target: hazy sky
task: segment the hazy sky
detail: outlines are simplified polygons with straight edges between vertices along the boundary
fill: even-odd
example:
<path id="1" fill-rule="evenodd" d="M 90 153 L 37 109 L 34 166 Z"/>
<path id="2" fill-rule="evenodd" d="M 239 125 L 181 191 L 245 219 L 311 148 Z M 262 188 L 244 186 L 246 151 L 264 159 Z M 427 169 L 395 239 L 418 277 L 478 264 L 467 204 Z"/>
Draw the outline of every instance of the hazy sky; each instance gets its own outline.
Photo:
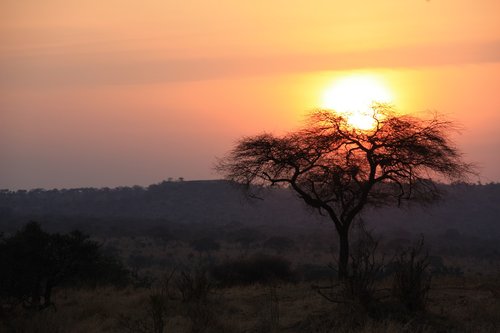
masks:
<path id="1" fill-rule="evenodd" d="M 183 177 L 189 180 L 220 178 L 212 169 L 216 156 L 222 156 L 239 137 L 267 131 L 280 133 L 297 128 L 307 112 L 320 105 L 323 92 L 333 82 L 352 73 L 367 73 L 381 77 L 394 94 L 394 105 L 403 112 L 438 111 L 461 123 L 465 130 L 455 140 L 465 153 L 466 159 L 479 164 L 482 182 L 500 181 L 500 2 L 496 0 L 435 0 L 267 1 L 148 0 L 138 1 L 0 0 L 0 189 L 140 185 L 158 182 L 169 177 Z"/>

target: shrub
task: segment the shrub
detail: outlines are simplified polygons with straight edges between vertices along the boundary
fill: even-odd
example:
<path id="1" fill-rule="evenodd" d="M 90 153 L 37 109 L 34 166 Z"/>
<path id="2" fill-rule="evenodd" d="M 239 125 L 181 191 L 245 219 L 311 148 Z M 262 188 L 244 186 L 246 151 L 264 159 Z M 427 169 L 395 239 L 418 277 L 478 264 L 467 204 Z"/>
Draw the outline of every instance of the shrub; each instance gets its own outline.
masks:
<path id="1" fill-rule="evenodd" d="M 356 302 L 364 308 L 368 309 L 373 306 L 375 300 L 375 283 L 384 267 L 383 260 L 377 262 L 376 255 L 379 241 L 375 240 L 371 232 L 365 230 L 362 224 L 359 230 L 360 234 L 354 243 L 351 249 L 350 264 L 348 271 L 348 278 L 343 280 L 343 291 L 344 297 L 349 298 Z"/>
<path id="2" fill-rule="evenodd" d="M 377 290 L 375 285 L 384 266 L 383 259 L 379 261 L 376 258 L 378 243 L 374 238 L 371 232 L 367 231 L 361 222 L 354 231 L 356 238 L 351 247 L 350 252 L 350 262 L 348 269 L 347 276 L 336 284 L 325 287 L 314 287 L 320 294 L 331 302 L 349 305 L 349 310 L 356 310 L 373 315 L 378 311 L 376 306 L 380 303 L 376 295 Z"/>
<path id="3" fill-rule="evenodd" d="M 0 302 L 2 307 L 12 308 L 19 303 L 27 308 L 42 309 L 52 305 L 51 298 L 53 289 L 60 286 L 89 284 L 94 286 L 100 284 L 125 284 L 128 279 L 128 271 L 115 259 L 103 255 L 99 244 L 88 239 L 88 237 L 77 231 L 67 234 L 49 234 L 43 231 L 38 223 L 32 222 L 10 237 L 0 239 L 0 266 L 2 270 L 0 277 Z"/>
<path id="4" fill-rule="evenodd" d="M 228 237 L 228 241 L 232 243 L 238 243 L 242 248 L 247 249 L 254 245 L 259 241 L 265 238 L 265 236 L 262 232 L 257 229 L 249 228 L 243 228 L 232 232 Z"/>
<path id="5" fill-rule="evenodd" d="M 336 276 L 336 272 L 332 268 L 325 265 L 305 264 L 301 264 L 303 265 L 298 266 L 295 271 L 298 276 L 304 281 L 308 282 L 312 281 L 327 280 L 334 278 Z"/>
<path id="6" fill-rule="evenodd" d="M 191 242 L 190 244 L 193 249 L 199 252 L 205 252 L 207 253 L 213 251 L 217 251 L 220 249 L 220 245 L 217 241 L 212 238 L 208 237 L 204 237 L 204 238 L 197 239 Z"/>
<path id="7" fill-rule="evenodd" d="M 206 270 L 200 268 L 191 273 L 185 272 L 181 272 L 180 276 L 177 278 L 176 283 L 178 289 L 181 294 L 182 301 L 187 303 L 192 302 L 201 303 L 205 303 L 207 300 L 209 295 L 213 288 L 213 285 L 209 279 L 208 275 Z"/>
<path id="8" fill-rule="evenodd" d="M 428 257 L 429 265 L 429 269 L 433 276 L 439 276 L 437 275 L 448 276 L 463 276 L 463 271 L 460 267 L 456 266 L 449 266 L 445 265 L 442 258 L 438 256 L 430 256 Z"/>
<path id="9" fill-rule="evenodd" d="M 209 297 L 213 289 L 213 285 L 209 278 L 208 273 L 204 268 L 200 267 L 191 272 L 182 272 L 176 281 L 177 287 L 180 293 L 185 313 L 191 324 L 190 333 L 200 333 L 204 332 L 211 327 L 217 324 L 215 314 L 209 301 Z"/>
<path id="10" fill-rule="evenodd" d="M 149 297 L 147 302 L 140 313 L 133 316 L 127 316 L 122 314 L 118 318 L 118 328 L 122 331 L 132 333 L 163 333 L 166 325 L 167 313 L 167 300 L 163 295 L 152 293 Z"/>
<path id="11" fill-rule="evenodd" d="M 118 328 L 122 331 L 133 333 L 163 333 L 166 327 L 169 307 L 169 302 L 171 298 L 170 291 L 170 283 L 175 273 L 175 269 L 174 269 L 165 275 L 160 284 L 160 288 L 155 289 L 151 289 L 146 305 L 140 309 L 143 311 L 135 311 L 135 316 L 125 315 L 120 315 L 118 319 Z"/>
<path id="12" fill-rule="evenodd" d="M 416 245 L 405 250 L 394 260 L 395 272 L 392 291 L 394 296 L 411 312 L 425 310 L 427 295 L 430 288 L 431 280 L 431 276 L 428 270 L 429 262 L 429 255 L 423 253 L 423 247 L 424 241 L 422 237 Z"/>
<path id="13" fill-rule="evenodd" d="M 282 253 L 284 251 L 292 249 L 295 245 L 295 243 L 293 240 L 286 237 L 276 236 L 267 239 L 263 244 L 264 247 L 267 248 L 274 250 L 278 253 Z"/>
<path id="14" fill-rule="evenodd" d="M 291 281 L 294 277 L 290 267 L 290 263 L 285 259 L 278 257 L 263 255 L 256 255 L 250 258 L 233 260 L 213 267 L 212 272 L 213 277 L 223 286 L 244 285 L 259 283 L 266 283 L 274 280 Z"/>

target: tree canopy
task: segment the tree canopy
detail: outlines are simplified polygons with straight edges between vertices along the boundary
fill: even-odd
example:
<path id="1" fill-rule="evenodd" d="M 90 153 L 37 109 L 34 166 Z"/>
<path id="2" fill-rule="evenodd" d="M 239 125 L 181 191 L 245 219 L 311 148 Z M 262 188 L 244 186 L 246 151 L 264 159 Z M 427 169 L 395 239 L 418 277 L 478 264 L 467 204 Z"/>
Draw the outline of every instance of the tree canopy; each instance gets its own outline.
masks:
<path id="1" fill-rule="evenodd" d="M 304 127 L 282 136 L 277 136 L 267 133 L 241 139 L 227 156 L 219 161 L 217 168 L 227 179 L 246 185 L 285 186 L 293 189 L 304 202 L 332 220 L 339 234 L 340 242 L 339 275 L 347 275 L 348 247 L 348 234 L 351 224 L 367 205 L 377 206 L 398 205 L 404 200 L 434 200 L 439 193 L 432 180 L 455 181 L 466 179 L 472 172 L 471 165 L 463 161 L 461 154 L 450 138 L 450 133 L 456 129 L 454 124 L 436 114 L 431 119 L 423 119 L 408 115 L 399 115 L 388 105 L 378 104 L 373 106 L 374 127 L 367 130 L 351 127 L 344 115 L 327 110 L 317 110 L 310 115 Z"/>
<path id="2" fill-rule="evenodd" d="M 128 279 L 128 272 L 122 264 L 116 259 L 103 254 L 98 243 L 92 240 L 77 230 L 68 234 L 50 234 L 42 230 L 41 225 L 35 222 L 30 222 L 10 237 L 0 237 L 0 267 L 2 271 L 0 278 L 0 307 L 12 307 L 20 303 L 23 307 L 39 309 L 49 307 L 52 303 L 51 297 L 54 288 L 64 285 L 99 284 L 125 284 Z"/>

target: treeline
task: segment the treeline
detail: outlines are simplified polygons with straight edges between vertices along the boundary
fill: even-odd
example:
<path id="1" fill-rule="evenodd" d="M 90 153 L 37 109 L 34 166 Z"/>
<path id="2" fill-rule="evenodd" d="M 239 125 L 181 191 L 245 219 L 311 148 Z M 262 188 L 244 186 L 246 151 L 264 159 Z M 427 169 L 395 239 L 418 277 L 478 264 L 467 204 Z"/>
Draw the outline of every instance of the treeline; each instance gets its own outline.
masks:
<path id="1" fill-rule="evenodd" d="M 221 226 L 237 223 L 253 227 L 263 225 L 309 227 L 322 220 L 309 212 L 294 195 L 286 189 L 274 189 L 263 193 L 265 200 L 249 200 L 238 187 L 226 181 L 165 181 L 146 187 L 90 188 L 51 190 L 38 189 L 27 191 L 0 190 L 0 231 L 13 232 L 29 220 L 46 221 L 50 222 L 46 227 L 53 231 L 66 231 L 77 228 L 94 233 L 135 233 L 168 225 L 198 224 L 208 226 Z M 462 235 L 490 239 L 500 239 L 500 226 L 497 222 L 500 215 L 500 183 L 488 184 L 468 184 L 438 185 L 446 194 L 441 202 L 424 208 L 409 208 L 410 212 L 396 208 L 368 211 L 363 215 L 366 223 L 383 233 L 394 232 L 415 234 L 422 233 L 429 234 L 444 233 L 450 229 L 454 229 Z"/>
<path id="2" fill-rule="evenodd" d="M 0 222 L 4 222 L 0 227 L 8 228 L 7 221 L 13 222 L 28 218 L 55 221 L 62 218 L 72 219 L 76 217 L 90 220 L 94 219 L 151 220 L 168 220 L 179 223 L 227 223 L 236 221 L 251 224 L 280 220 L 294 223 L 307 219 L 309 215 L 287 190 L 280 189 L 274 190 L 266 195 L 266 201 L 250 202 L 241 189 L 226 181 L 166 181 L 146 187 L 135 186 L 131 187 L 101 188 L 54 189 L 50 190 L 41 189 L 12 191 L 0 189 Z M 296 203 L 290 205 L 291 201 Z"/>

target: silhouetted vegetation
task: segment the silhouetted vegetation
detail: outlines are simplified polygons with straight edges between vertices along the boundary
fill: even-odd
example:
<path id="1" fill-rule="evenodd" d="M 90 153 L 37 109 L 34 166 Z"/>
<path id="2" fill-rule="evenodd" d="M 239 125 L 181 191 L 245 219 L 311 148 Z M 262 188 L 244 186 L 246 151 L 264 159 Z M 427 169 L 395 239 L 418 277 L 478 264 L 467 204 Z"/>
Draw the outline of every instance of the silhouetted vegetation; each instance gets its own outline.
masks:
<path id="1" fill-rule="evenodd" d="M 379 243 L 370 232 L 366 231 L 361 223 L 358 232 L 359 234 L 355 240 L 351 251 L 347 279 L 341 282 L 341 294 L 343 298 L 348 300 L 353 301 L 367 311 L 372 312 L 377 305 L 376 292 L 376 281 L 380 278 L 380 274 L 384 266 L 383 258 L 377 258 L 378 253 L 377 250 Z"/>
<path id="2" fill-rule="evenodd" d="M 285 251 L 291 249 L 295 246 L 295 242 L 292 240 L 286 237 L 278 236 L 268 238 L 263 244 L 263 247 L 274 250 L 278 253 L 280 254 Z"/>
<path id="3" fill-rule="evenodd" d="M 429 175 L 435 175 L 453 181 L 462 181 L 472 173 L 470 165 L 464 162 L 458 149 L 449 138 L 454 125 L 436 116 L 428 121 L 405 115 L 396 115 L 387 105 L 374 105 L 373 110 L 374 127 L 369 130 L 361 130 L 350 126 L 347 117 L 329 110 L 320 110 L 313 112 L 304 128 L 281 137 L 265 134 L 245 138 L 239 141 L 231 152 L 219 162 L 218 169 L 227 179 L 241 184 L 251 189 L 250 185 L 281 186 L 292 189 L 303 202 L 321 214 L 329 217 L 337 232 L 339 240 L 338 274 L 342 278 L 348 277 L 349 245 L 349 233 L 352 224 L 365 208 L 398 205 L 405 201 L 433 202 L 440 194 Z"/>
<path id="4" fill-rule="evenodd" d="M 221 238 L 236 241 L 239 237 L 235 232 L 240 229 L 239 236 L 244 235 L 246 229 L 253 229 L 265 225 L 269 228 L 285 228 L 292 229 L 297 227 L 313 230 L 318 222 L 327 218 L 311 215 L 288 188 L 274 188 L 262 194 L 265 200 L 251 203 L 242 199 L 240 192 L 228 181 L 205 181 L 164 182 L 144 188 L 128 187 L 109 188 L 14 191 L 0 190 L 0 230 L 6 233 L 13 233 L 30 220 L 38 221 L 49 232 L 68 232 L 77 229 L 97 237 L 132 237 L 145 236 L 166 245 L 176 241 L 188 241 L 209 236 L 217 241 Z M 457 250 L 474 253 L 478 256 L 494 256 L 500 254 L 494 245 L 500 236 L 500 225 L 496 222 L 500 212 L 498 201 L 500 194 L 500 184 L 474 184 L 456 183 L 451 185 L 435 184 L 439 191 L 446 194 L 438 205 L 426 206 L 424 210 L 413 208 L 402 210 L 388 207 L 375 210 L 368 209 L 364 214 L 367 225 L 391 236 L 404 229 L 406 239 L 412 234 L 425 234 L 428 242 L 433 238 L 440 237 L 439 245 L 450 254 Z M 260 231 L 261 235 L 256 238 L 256 242 L 264 241 L 267 237 L 284 235 Z M 472 244 L 462 249 L 453 248 L 455 243 L 454 236 L 460 244 Z"/>
<path id="5" fill-rule="evenodd" d="M 114 258 L 104 256 L 101 252 L 99 244 L 77 231 L 67 234 L 50 234 L 43 231 L 38 223 L 32 222 L 10 237 L 3 237 L 0 241 L 0 266 L 2 270 L 0 277 L 0 295 L 3 308 L 21 305 L 26 308 L 41 309 L 52 305 L 52 295 L 55 287 L 88 285 L 93 286 L 108 284 L 123 285 L 127 282 L 129 272 Z"/>
<path id="6" fill-rule="evenodd" d="M 264 255 L 256 255 L 247 259 L 237 259 L 215 266 L 212 271 L 214 277 L 222 286 L 241 285 L 245 285 L 259 283 L 264 283 L 275 280 L 288 281 L 292 281 L 294 277 L 290 263 L 282 258 Z"/>
<path id="7" fill-rule="evenodd" d="M 372 315 L 379 310 L 378 307 L 380 306 L 377 291 L 376 284 L 381 277 L 381 273 L 384 268 L 384 258 L 378 258 L 379 254 L 377 250 L 379 243 L 374 237 L 372 233 L 366 230 L 362 222 L 360 222 L 355 229 L 355 238 L 351 245 L 350 258 L 347 277 L 324 287 L 316 286 L 314 288 L 318 293 L 329 301 L 336 303 L 341 303 L 346 305 L 350 312 L 359 313 L 366 313 Z M 336 271 L 336 267 L 332 266 L 329 268 Z"/>
<path id="8" fill-rule="evenodd" d="M 190 303 L 194 302 L 199 303 L 203 303 L 207 301 L 209 295 L 213 289 L 213 285 L 208 276 L 207 270 L 203 268 L 198 268 L 191 272 L 182 271 L 176 282 L 177 287 L 180 292 L 183 302 Z"/>
<path id="9" fill-rule="evenodd" d="M 191 242 L 191 247 L 194 249 L 199 252 L 203 252 L 208 253 L 212 251 L 216 251 L 220 249 L 220 244 L 212 238 L 206 237 L 198 239 L 197 239 Z"/>
<path id="10" fill-rule="evenodd" d="M 135 316 L 130 316 L 120 315 L 118 321 L 118 327 L 122 330 L 132 333 L 163 333 L 165 329 L 169 312 L 169 305 L 174 298 L 171 294 L 171 282 L 176 270 L 173 270 L 162 278 L 159 288 L 153 288 L 148 296 L 145 308 L 141 309 L 143 311 L 136 311 Z"/>
<path id="11" fill-rule="evenodd" d="M 405 250 L 399 254 L 394 262 L 394 270 L 393 295 L 410 311 L 423 311 L 426 305 L 427 297 L 431 284 L 431 275 L 429 269 L 429 258 L 427 253 L 424 253 L 423 244 L 423 238 L 416 245 Z"/>
<path id="12" fill-rule="evenodd" d="M 1 246 L 26 228 L 16 229 L 29 218 L 42 221 L 39 227 L 41 234 L 69 237 L 71 228 L 81 225 L 92 238 L 81 235 L 85 240 L 95 244 L 101 260 L 102 270 L 97 264 L 82 265 L 81 273 L 53 287 L 50 298 L 56 307 L 47 306 L 43 311 L 27 311 L 13 298 L 1 298 L 4 306 L 0 315 L 0 331 L 11 332 L 210 332 L 357 332 L 493 331 L 500 324 L 498 295 L 499 229 L 496 222 L 499 210 L 500 185 L 458 184 L 435 186 L 449 194 L 439 205 L 426 208 L 367 210 L 364 219 L 372 234 L 366 235 L 361 230 L 352 234 L 348 279 L 340 281 L 337 277 L 335 232 L 324 218 L 314 216 L 295 201 L 289 188 L 277 188 L 266 192 L 266 201 L 249 202 L 240 199 L 237 189 L 226 182 L 166 182 L 141 191 L 124 188 L 101 190 L 108 195 L 105 209 L 115 215 L 95 211 L 90 195 L 75 195 L 74 199 L 83 209 L 68 215 L 49 214 L 33 215 L 34 210 L 50 212 L 54 204 L 49 197 L 55 195 L 50 191 L 29 191 L 21 195 L 30 199 L 20 203 L 17 191 L 5 194 L 0 201 L 2 207 L 17 205 L 9 216 L 0 218 L 3 234 Z M 171 209 L 156 209 L 157 218 L 141 218 L 139 214 L 130 217 L 120 216 L 121 201 L 134 205 L 127 198 L 138 194 L 139 208 L 148 209 L 165 202 L 177 211 L 169 215 Z M 106 269 L 115 264 L 121 268 L 120 259 L 132 270 L 125 277 L 131 283 L 125 289 L 105 286 L 123 284 Z M 412 244 L 418 244 L 420 233 L 425 233 L 425 245 L 412 260 Z M 331 288 L 321 290 L 334 300 L 329 302 L 312 290 L 311 285 Z M 188 200 L 207 203 L 197 213 Z M 38 305 L 25 305 L 37 310 L 45 304 L 43 294 Z M 225 200 L 220 207 L 214 198 Z M 432 288 L 425 287 L 431 276 Z M 67 189 L 60 197 L 73 192 Z M 403 272 L 425 272 L 420 275 Z M 126 207 L 132 212 L 138 207 Z"/>

